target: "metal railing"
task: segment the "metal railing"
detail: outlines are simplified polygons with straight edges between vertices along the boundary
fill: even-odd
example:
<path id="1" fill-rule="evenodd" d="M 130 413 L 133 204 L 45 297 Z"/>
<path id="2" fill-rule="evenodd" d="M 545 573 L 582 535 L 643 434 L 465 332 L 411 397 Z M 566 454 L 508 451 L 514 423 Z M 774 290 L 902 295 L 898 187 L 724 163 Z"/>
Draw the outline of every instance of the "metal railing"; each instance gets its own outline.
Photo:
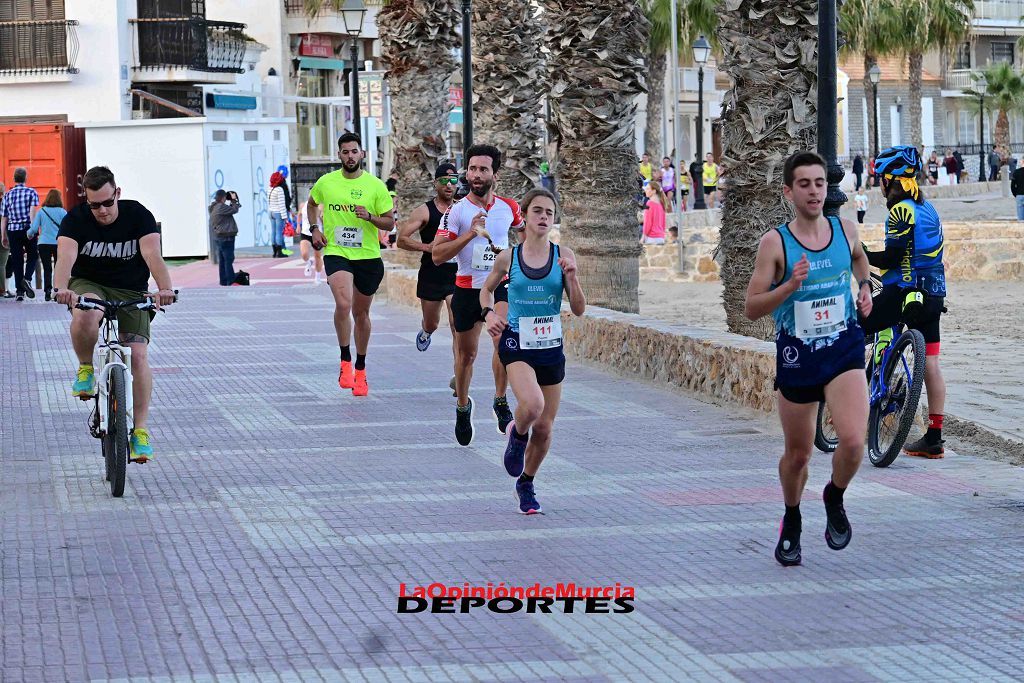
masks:
<path id="1" fill-rule="evenodd" d="M 305 5 L 305 0 L 284 0 L 284 6 L 287 15 L 302 15 L 306 14 Z"/>
<path id="2" fill-rule="evenodd" d="M 322 176 L 328 173 L 338 170 L 342 168 L 342 164 L 339 162 L 335 163 L 293 163 L 291 167 L 291 178 L 293 183 L 298 184 L 313 184 Z"/>
<path id="3" fill-rule="evenodd" d="M 1024 14 L 1024 1 L 1020 0 L 975 0 L 974 5 L 974 18 L 984 20 L 1001 20 L 1011 22 L 1016 25 Z"/>
<path id="4" fill-rule="evenodd" d="M 946 74 L 944 84 L 944 88 L 948 90 L 973 90 L 976 77 L 981 74 L 981 70 L 975 69 L 949 69 Z"/>
<path id="5" fill-rule="evenodd" d="M 211 21 L 194 17 L 190 18 L 141 18 L 129 20 L 136 34 L 136 66 L 143 69 L 156 69 L 172 67 L 183 67 L 205 72 L 243 73 L 242 67 L 247 41 L 243 33 L 246 24 L 233 22 Z"/>
<path id="6" fill-rule="evenodd" d="M 79 21 L 62 19 L 57 20 L 23 21 L 0 21 L 0 73 L 15 74 L 66 73 L 73 74 L 78 73 L 75 63 L 78 55 L 79 45 L 76 31 Z"/>

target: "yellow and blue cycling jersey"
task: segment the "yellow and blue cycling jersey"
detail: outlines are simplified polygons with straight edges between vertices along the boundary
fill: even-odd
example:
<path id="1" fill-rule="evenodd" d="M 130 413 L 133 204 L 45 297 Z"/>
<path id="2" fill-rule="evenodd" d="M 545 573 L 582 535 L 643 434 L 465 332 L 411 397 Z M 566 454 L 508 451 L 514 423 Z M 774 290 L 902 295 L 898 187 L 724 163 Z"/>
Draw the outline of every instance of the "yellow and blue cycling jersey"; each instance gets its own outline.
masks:
<path id="1" fill-rule="evenodd" d="M 887 263 L 888 269 L 882 271 L 882 286 L 897 286 L 901 288 L 920 288 L 924 293 L 934 296 L 946 296 L 943 259 L 944 241 L 942 224 L 933 206 L 926 201 L 919 204 L 910 199 L 898 203 L 890 209 L 886 227 L 885 241 L 887 254 L 899 253 L 899 264 Z M 877 259 L 871 258 L 874 266 Z"/>

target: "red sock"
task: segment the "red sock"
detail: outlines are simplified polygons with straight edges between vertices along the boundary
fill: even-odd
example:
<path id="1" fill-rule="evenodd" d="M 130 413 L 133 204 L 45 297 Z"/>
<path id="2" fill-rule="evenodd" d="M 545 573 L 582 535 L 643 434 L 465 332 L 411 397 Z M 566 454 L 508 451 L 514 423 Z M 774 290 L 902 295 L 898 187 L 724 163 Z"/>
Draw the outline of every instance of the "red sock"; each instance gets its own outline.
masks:
<path id="1" fill-rule="evenodd" d="M 929 414 L 929 429 L 933 429 L 942 430 L 943 426 L 944 418 L 944 414 Z"/>

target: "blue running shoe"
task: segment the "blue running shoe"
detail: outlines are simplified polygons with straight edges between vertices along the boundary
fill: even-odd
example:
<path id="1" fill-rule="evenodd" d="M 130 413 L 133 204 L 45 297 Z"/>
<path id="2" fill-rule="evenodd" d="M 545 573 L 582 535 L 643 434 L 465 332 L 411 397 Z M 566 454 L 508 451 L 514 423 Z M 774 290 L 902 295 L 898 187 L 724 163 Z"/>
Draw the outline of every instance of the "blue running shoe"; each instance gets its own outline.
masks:
<path id="1" fill-rule="evenodd" d="M 415 342 L 417 350 L 424 353 L 429 347 L 431 343 L 431 335 L 422 330 L 417 334 Z"/>
<path id="2" fill-rule="evenodd" d="M 72 396 L 85 400 L 93 398 L 96 394 L 96 381 L 93 364 L 80 364 L 77 372 L 76 379 L 72 387 Z"/>
<path id="3" fill-rule="evenodd" d="M 526 515 L 536 514 L 542 512 L 541 506 L 537 500 L 535 494 L 533 482 L 517 481 L 516 486 L 516 493 L 519 500 L 519 513 Z"/>
<path id="4" fill-rule="evenodd" d="M 516 434 L 514 421 L 509 423 L 507 430 L 508 439 L 503 459 L 504 465 L 509 476 L 518 477 L 522 475 L 525 467 L 525 451 L 528 444 L 528 438 L 522 439 L 517 438 Z"/>
<path id="5" fill-rule="evenodd" d="M 154 453 L 150 443 L 150 436 L 147 430 L 142 428 L 135 428 L 132 432 L 130 442 L 131 460 L 141 463 L 146 462 L 154 457 Z"/>

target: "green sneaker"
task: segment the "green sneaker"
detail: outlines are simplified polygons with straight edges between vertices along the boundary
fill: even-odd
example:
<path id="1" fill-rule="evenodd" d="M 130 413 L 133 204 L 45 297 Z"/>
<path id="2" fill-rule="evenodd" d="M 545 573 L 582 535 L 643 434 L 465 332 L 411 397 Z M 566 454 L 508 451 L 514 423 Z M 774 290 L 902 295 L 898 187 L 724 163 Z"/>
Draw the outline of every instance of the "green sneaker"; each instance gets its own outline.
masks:
<path id="1" fill-rule="evenodd" d="M 293 255 L 294 251 L 286 249 L 282 249 L 281 252 L 285 257 L 289 257 Z"/>
<path id="2" fill-rule="evenodd" d="M 130 442 L 131 459 L 134 461 L 144 462 L 154 457 L 153 449 L 150 444 L 150 437 L 147 429 L 137 428 L 132 431 Z"/>
<path id="3" fill-rule="evenodd" d="M 72 395 L 83 400 L 87 400 L 93 398 L 96 394 L 96 382 L 93 365 L 89 364 L 80 364 L 75 381 L 72 388 Z"/>

